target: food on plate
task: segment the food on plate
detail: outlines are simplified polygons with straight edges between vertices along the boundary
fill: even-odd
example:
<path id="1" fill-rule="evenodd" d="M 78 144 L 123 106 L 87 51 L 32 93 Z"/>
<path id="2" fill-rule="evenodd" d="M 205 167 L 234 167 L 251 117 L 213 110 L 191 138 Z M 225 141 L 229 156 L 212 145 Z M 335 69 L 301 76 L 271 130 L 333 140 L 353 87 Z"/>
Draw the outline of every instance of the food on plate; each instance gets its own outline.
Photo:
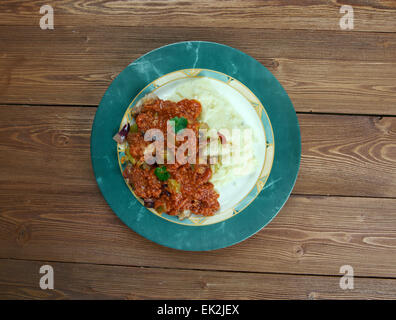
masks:
<path id="1" fill-rule="evenodd" d="M 202 106 L 202 111 L 200 115 L 199 120 L 207 124 L 210 129 L 217 130 L 219 135 L 223 137 L 223 142 L 218 151 L 222 157 L 229 155 L 232 156 L 234 161 L 223 161 L 215 166 L 212 166 L 213 174 L 211 181 L 216 187 L 221 187 L 231 182 L 241 176 L 245 176 L 254 171 L 257 164 L 253 146 L 257 139 L 254 133 L 244 120 L 241 114 L 237 112 L 227 98 L 215 89 L 207 78 L 192 78 L 177 86 L 174 92 L 168 99 L 175 101 L 185 98 L 198 100 Z M 240 136 L 231 134 L 235 132 L 239 128 Z M 236 154 L 240 157 L 238 159 L 234 158 Z"/>
<path id="2" fill-rule="evenodd" d="M 172 215 L 176 215 L 180 218 L 185 218 L 192 214 L 211 216 L 219 209 L 218 194 L 215 190 L 213 184 L 209 181 L 212 175 L 210 164 L 198 163 L 199 134 L 198 130 L 201 124 L 197 119 L 201 112 L 201 104 L 195 100 L 184 99 L 176 103 L 168 100 L 163 100 L 152 96 L 146 98 L 133 113 L 135 123 L 129 126 L 131 128 L 126 136 L 127 147 L 125 152 L 128 163 L 123 173 L 124 178 L 132 187 L 136 196 L 142 198 L 146 207 Z M 173 152 L 177 154 L 186 141 L 187 137 L 182 140 L 177 140 L 184 129 L 189 129 L 194 133 L 196 157 L 192 163 L 180 163 L 177 157 L 173 163 L 168 163 L 167 155 L 173 151 L 166 147 L 170 144 L 174 144 Z M 164 148 L 155 148 L 153 141 L 146 141 L 144 135 L 152 129 L 157 129 L 164 133 L 162 136 Z M 148 152 L 156 156 L 156 161 L 150 164 L 146 161 Z M 169 122 L 173 126 L 169 131 Z M 170 136 L 174 138 L 172 143 Z"/>
<path id="3" fill-rule="evenodd" d="M 114 138 L 119 144 L 124 145 L 125 156 L 120 160 L 126 164 L 122 175 L 132 188 L 135 195 L 143 200 L 145 206 L 158 212 L 176 216 L 182 220 L 193 215 L 212 216 L 220 210 L 218 187 L 235 180 L 239 176 L 247 175 L 253 171 L 256 164 L 253 148 L 254 136 L 250 135 L 242 137 L 234 133 L 235 129 L 249 131 L 249 128 L 239 113 L 235 111 L 227 99 L 222 97 L 205 79 L 191 79 L 176 87 L 172 95 L 163 100 L 151 93 L 142 98 L 131 110 L 132 121 L 124 124 Z M 236 161 L 231 161 L 232 156 L 235 160 L 237 152 L 239 157 Z"/>

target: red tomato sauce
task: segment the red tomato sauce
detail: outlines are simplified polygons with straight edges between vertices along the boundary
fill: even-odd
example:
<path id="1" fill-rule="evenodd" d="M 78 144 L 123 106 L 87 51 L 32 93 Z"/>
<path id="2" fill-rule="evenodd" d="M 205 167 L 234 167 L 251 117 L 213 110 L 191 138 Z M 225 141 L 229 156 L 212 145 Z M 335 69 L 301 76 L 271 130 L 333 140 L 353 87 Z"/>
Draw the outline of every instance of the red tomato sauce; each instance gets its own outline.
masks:
<path id="1" fill-rule="evenodd" d="M 131 186 L 137 196 L 143 199 L 146 206 L 171 215 L 178 215 L 179 218 L 193 213 L 198 215 L 209 216 L 213 215 L 220 207 L 218 200 L 219 195 L 214 189 L 213 183 L 209 182 L 212 175 L 212 170 L 208 164 L 198 164 L 199 145 L 198 134 L 200 123 L 197 119 L 203 109 L 198 101 L 185 99 L 176 103 L 171 101 L 156 99 L 152 99 L 143 105 L 138 114 L 134 114 L 137 127 L 137 131 L 128 133 L 127 138 L 130 155 L 136 160 L 134 164 L 127 166 L 122 174 Z M 165 150 L 171 143 L 167 138 L 168 121 L 176 117 L 188 119 L 187 127 L 195 133 L 196 158 L 195 164 L 186 163 L 182 164 L 177 161 L 172 164 L 166 164 L 166 155 L 164 164 L 155 163 L 150 165 L 144 162 L 144 153 L 148 145 L 153 142 L 144 140 L 144 133 L 150 129 L 160 129 L 163 133 Z M 155 173 L 155 168 L 165 166 L 169 176 L 168 180 L 160 181 Z M 175 141 L 174 146 L 176 152 L 182 143 L 186 142 L 187 138 L 182 141 Z"/>

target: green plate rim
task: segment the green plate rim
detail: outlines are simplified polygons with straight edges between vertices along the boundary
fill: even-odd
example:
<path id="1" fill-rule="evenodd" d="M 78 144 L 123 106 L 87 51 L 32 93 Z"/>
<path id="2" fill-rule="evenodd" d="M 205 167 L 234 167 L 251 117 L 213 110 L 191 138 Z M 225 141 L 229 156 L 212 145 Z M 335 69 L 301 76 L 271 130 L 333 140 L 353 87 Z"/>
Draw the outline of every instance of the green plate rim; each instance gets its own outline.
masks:
<path id="1" fill-rule="evenodd" d="M 142 236 L 161 245 L 180 250 L 197 251 L 215 250 L 236 244 L 250 237 L 267 225 L 281 209 L 289 197 L 297 179 L 301 155 L 301 140 L 298 120 L 291 101 L 286 92 L 270 71 L 253 58 L 239 50 L 219 43 L 202 41 L 188 41 L 173 43 L 150 51 L 127 66 L 112 82 L 106 91 L 99 105 L 93 122 L 91 136 L 91 160 L 96 180 L 103 196 L 116 215 L 129 227 Z M 242 213 L 222 222 L 192 228 L 188 226 L 172 223 L 155 215 L 142 206 L 130 192 L 120 173 L 117 158 L 116 144 L 112 139 L 129 104 L 144 86 L 162 75 L 176 70 L 198 68 L 217 70 L 235 78 L 248 87 L 261 101 L 272 124 L 276 146 L 272 170 L 261 193 Z"/>
<path id="2" fill-rule="evenodd" d="M 202 217 L 194 222 L 188 219 L 180 222 L 176 216 L 170 216 L 166 214 L 158 214 L 154 209 L 147 209 L 158 216 L 174 223 L 179 223 L 193 227 L 220 222 L 230 218 L 236 214 L 239 214 L 251 204 L 262 190 L 272 168 L 273 158 L 275 145 L 274 140 L 274 136 L 270 120 L 263 106 L 257 97 L 253 96 L 249 89 L 237 80 L 220 72 L 206 69 L 182 69 L 166 74 L 156 79 L 141 90 L 134 98 L 128 107 L 118 129 L 120 131 L 128 118 L 131 122 L 130 112 L 136 103 L 142 98 L 150 92 L 154 92 L 163 86 L 162 82 L 166 86 L 171 82 L 181 78 L 188 79 L 192 79 L 196 77 L 207 77 L 223 83 L 236 90 L 248 101 L 260 120 L 264 132 L 265 146 L 266 150 L 262 169 L 254 185 L 248 193 L 237 203 L 233 206 L 231 216 L 225 218 L 214 222 L 204 223 L 202 221 L 209 217 Z M 125 155 L 124 151 L 120 149 L 118 144 L 118 159 L 120 170 L 122 173 L 126 165 L 121 163 L 121 157 Z M 127 185 L 133 195 L 136 197 L 131 187 Z M 142 200 L 137 198 L 140 203 L 143 204 Z M 160 84 L 156 83 L 161 79 Z M 164 81 L 164 77 L 168 79 Z M 168 81 L 169 77 L 172 80 Z"/>

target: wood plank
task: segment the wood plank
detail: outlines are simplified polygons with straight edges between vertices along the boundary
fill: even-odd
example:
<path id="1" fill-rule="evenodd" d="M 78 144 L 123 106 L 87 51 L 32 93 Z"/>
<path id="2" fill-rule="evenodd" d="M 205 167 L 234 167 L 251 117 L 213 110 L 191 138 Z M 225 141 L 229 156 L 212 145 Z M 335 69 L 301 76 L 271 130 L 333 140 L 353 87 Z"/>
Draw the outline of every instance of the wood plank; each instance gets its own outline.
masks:
<path id="1" fill-rule="evenodd" d="M 250 299 L 396 299 L 396 279 L 354 278 L 354 290 L 342 290 L 339 285 L 341 275 L 336 277 L 246 273 L 166 269 L 158 268 L 144 268 L 65 263 L 58 263 L 39 261 L 0 260 L 0 299 L 149 299 L 192 299 L 196 300 L 207 299 L 236 299 L 241 300 Z M 50 264 L 54 270 L 54 290 L 41 290 L 39 286 L 40 275 L 39 270 L 43 264 Z"/>
<path id="2" fill-rule="evenodd" d="M 337 275 L 341 266 L 349 264 L 354 267 L 356 276 L 396 277 L 396 233 L 394 229 L 396 200 L 392 199 L 380 199 L 292 196 L 277 217 L 264 229 L 246 241 L 228 248 L 209 252 L 188 252 L 178 251 L 160 246 L 145 239 L 128 229 L 109 208 L 98 192 L 92 194 L 76 191 L 74 195 L 58 193 L 54 194 L 29 191 L 17 193 L 2 188 L 0 202 L 0 258 L 7 258 L 78 262 L 132 266 L 240 271 L 306 274 Z"/>
<path id="3" fill-rule="evenodd" d="M 301 168 L 294 192 L 304 194 L 364 196 L 395 197 L 396 185 L 396 117 L 379 117 L 320 115 L 302 114 L 298 116 L 301 130 L 302 149 Z"/>
<path id="4" fill-rule="evenodd" d="M 145 1 L 141 0 L 127 1 L 119 1 L 109 0 L 96 2 L 87 0 L 75 2 L 71 0 L 59 2 L 59 1 L 50 0 L 45 3 L 53 6 L 55 15 L 55 26 L 76 25 L 135 26 L 154 24 L 159 27 L 175 26 L 180 27 L 227 27 L 252 28 L 323 30 L 340 30 L 339 21 L 344 14 L 340 13 L 340 8 L 344 3 L 324 0 L 319 1 L 301 0 L 288 1 L 284 0 L 278 1 L 273 0 L 264 2 L 255 0 L 243 1 L 218 1 L 214 2 L 209 0 L 199 1 Z M 354 31 L 396 32 L 396 6 L 393 0 L 355 0 L 345 2 L 354 8 Z M 0 24 L 7 25 L 21 25 L 38 26 L 41 16 L 38 9 L 44 4 L 40 1 L 7 0 L 0 3 Z"/>
<path id="5" fill-rule="evenodd" d="M 182 28 L 172 27 L 159 28 L 147 26 L 124 27 L 86 26 L 66 26 L 47 31 L 27 26 L 0 26 L 0 39 L 4 45 L 2 52 L 2 57 L 15 55 L 30 54 L 43 57 L 49 55 L 79 59 L 84 58 L 94 59 L 99 57 L 103 60 L 107 58 L 135 58 L 151 50 L 170 43 L 195 39 L 206 41 L 217 41 L 244 51 L 257 59 L 275 58 L 340 60 L 353 61 L 395 62 L 396 54 L 396 33 L 352 33 L 337 31 L 330 31 L 272 30 L 228 28 L 186 27 Z"/>
<path id="6" fill-rule="evenodd" d="M 301 168 L 294 192 L 298 194 L 315 195 L 333 195 L 379 197 L 396 197 L 396 149 L 395 145 L 396 125 L 396 117 L 381 117 L 300 114 L 299 118 L 302 138 L 302 153 Z M 96 190 L 96 183 L 93 178 L 90 160 L 90 131 L 96 108 L 56 107 L 11 107 L 3 106 L 0 110 L 0 139 L 1 143 L 0 166 L 0 178 L 4 187 L 20 190 L 25 187 L 20 184 L 27 180 L 33 181 L 36 189 L 41 187 L 43 192 L 74 192 L 75 188 L 82 190 Z M 14 155 L 11 162 L 9 156 L 11 151 Z"/>
<path id="7" fill-rule="evenodd" d="M 302 59 L 295 60 L 279 58 L 260 60 L 278 79 L 289 95 L 297 112 L 355 114 L 396 115 L 396 88 L 394 84 L 396 80 L 396 63 L 375 63 L 310 60 Z M 14 58 L 4 59 L 0 65 L 6 69 L 0 81 L 0 103 L 30 104 L 87 105 L 98 105 L 109 84 L 127 64 L 128 59 L 107 59 L 103 61 L 95 59 L 81 65 L 72 58 L 61 59 L 47 57 L 45 66 L 41 66 L 42 62 L 35 59 Z M 64 69 L 68 63 L 68 70 Z"/>
<path id="8" fill-rule="evenodd" d="M 156 245 L 137 235 L 122 224 L 109 208 L 100 194 L 94 179 L 89 157 L 89 144 L 90 130 L 95 108 L 53 107 L 0 107 L 0 257 L 7 258 L 64 261 L 143 266 L 156 266 L 194 269 L 198 267 L 204 269 L 336 275 L 341 265 L 351 264 L 359 276 L 396 277 L 396 234 L 394 230 L 396 199 L 302 196 L 293 196 L 272 223 L 266 228 L 245 242 L 226 249 L 202 253 L 180 252 Z M 352 194 L 358 196 L 395 196 L 395 118 L 385 117 L 380 120 L 375 117 L 304 115 L 300 116 L 303 147 L 302 165 L 295 192 L 310 194 Z"/>
<path id="9" fill-rule="evenodd" d="M 322 32 L 285 30 L 281 32 L 274 30 L 246 29 L 240 34 L 234 30 L 198 28 L 180 30 L 176 28 L 163 29 L 138 27 L 133 28 L 113 27 L 109 28 L 101 27 L 90 28 L 74 27 L 58 28 L 52 32 L 47 32 L 29 27 L 0 27 L 0 40 L 4 45 L 0 61 L 0 103 L 32 104 L 89 105 L 98 105 L 108 85 L 129 63 L 147 51 L 171 42 L 187 40 L 192 38 L 213 41 L 219 41 L 242 50 L 259 60 L 263 64 L 277 77 L 289 94 L 297 111 L 313 112 L 396 115 L 396 34 L 377 34 L 365 33 L 359 36 L 337 32 Z"/>
<path id="10" fill-rule="evenodd" d="M 352 114 L 396 115 L 396 64 L 392 63 L 361 62 L 355 61 L 344 61 L 293 59 L 284 59 L 274 59 L 270 62 L 263 61 L 263 64 L 271 71 L 284 87 L 292 101 L 295 109 L 300 112 L 308 112 Z"/>

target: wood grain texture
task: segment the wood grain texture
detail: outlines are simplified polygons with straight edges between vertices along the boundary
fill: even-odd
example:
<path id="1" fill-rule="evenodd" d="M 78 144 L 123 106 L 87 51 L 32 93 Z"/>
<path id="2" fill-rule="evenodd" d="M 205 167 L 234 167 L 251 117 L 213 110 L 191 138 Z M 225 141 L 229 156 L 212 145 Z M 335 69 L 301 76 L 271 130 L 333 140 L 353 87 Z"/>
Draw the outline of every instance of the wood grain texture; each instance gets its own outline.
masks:
<path id="1" fill-rule="evenodd" d="M 394 230 L 396 199 L 305 196 L 293 196 L 270 225 L 247 241 L 229 248 L 210 252 L 190 253 L 164 248 L 137 235 L 120 222 L 101 196 L 95 182 L 89 157 L 90 128 L 96 108 L 52 107 L 14 107 L 0 107 L 0 257 L 7 258 L 79 262 L 107 264 L 176 268 L 333 275 L 338 274 L 341 265 L 350 264 L 354 266 L 356 275 L 396 277 L 396 234 Z M 303 194 L 353 194 L 359 196 L 395 196 L 395 118 L 389 117 L 338 116 L 308 115 L 299 115 L 301 125 L 303 153 L 301 168 L 295 192 Z"/>
<path id="2" fill-rule="evenodd" d="M 55 30 L 41 30 L 39 26 L 41 1 L 5 0 L 0 4 L 0 299 L 352 299 L 396 299 L 396 116 L 396 74 L 396 2 L 392 0 L 269 0 L 169 1 L 157 0 L 45 1 L 55 9 Z M 125 226 L 111 210 L 99 192 L 91 166 L 89 144 L 92 123 L 97 105 L 111 81 L 132 61 L 148 51 L 173 42 L 203 40 L 223 43 L 239 49 L 255 58 L 270 70 L 286 89 L 298 113 L 302 139 L 301 169 L 293 194 L 280 213 L 266 228 L 247 240 L 231 247 L 210 252 L 182 252 L 160 246 L 141 237 Z M 55 291 L 44 291 L 39 288 L 39 267 L 47 262 L 55 268 Z M 355 287 L 352 291 L 339 289 L 340 267 L 346 264 L 353 265 L 355 273 Z M 355 18 L 353 31 L 342 31 L 339 26 L 340 8 L 344 4 L 353 6 Z M 335 113 L 348 115 L 325 115 Z"/>
<path id="3" fill-rule="evenodd" d="M 302 155 L 301 168 L 294 193 L 330 195 L 367 196 L 386 197 L 395 197 L 396 185 L 396 117 L 338 116 L 332 115 L 324 116 L 303 114 L 298 116 L 300 122 L 302 146 Z"/>
<path id="4" fill-rule="evenodd" d="M 259 299 L 396 299 L 396 279 L 386 279 L 354 278 L 354 290 L 342 290 L 339 285 L 341 275 L 336 277 L 314 276 L 303 276 L 276 274 L 265 274 L 205 271 L 180 270 L 157 268 L 144 268 L 82 264 L 58 263 L 39 261 L 28 261 L 4 260 L 0 259 L 0 299 L 131 299 L 135 300 L 148 299 L 192 299 L 196 300 L 207 299 L 228 299 L 232 300 Z M 54 270 L 54 290 L 41 290 L 39 286 L 40 275 L 39 270 L 43 264 L 50 264 Z"/>
<path id="5" fill-rule="evenodd" d="M 298 194 L 315 195 L 334 195 L 380 197 L 396 197 L 396 173 L 394 169 L 396 164 L 396 117 L 382 117 L 299 114 L 302 142 L 302 154 L 301 167 L 294 192 Z M 1 143 L 0 166 L 0 178 L 3 186 L 24 189 L 28 187 L 22 184 L 27 179 L 44 192 L 63 191 L 73 194 L 75 189 L 92 191 L 97 189 L 93 177 L 90 159 L 90 146 L 89 141 L 92 123 L 96 108 L 56 107 L 22 107 L 2 106 L 0 110 L 0 139 Z"/>
<path id="6" fill-rule="evenodd" d="M 275 75 L 289 94 L 297 111 L 358 114 L 396 115 L 396 34 L 378 33 L 363 33 L 357 37 L 355 33 L 316 31 L 270 30 L 248 29 L 237 32 L 229 29 L 185 28 L 181 30 L 177 28 L 123 27 L 61 27 L 51 31 L 44 31 L 28 27 L 18 26 L 16 27 L 0 27 L 0 40 L 4 45 L 0 59 L 0 103 L 32 104 L 87 105 L 97 105 L 111 81 L 132 61 L 148 51 L 169 43 L 193 39 L 216 41 L 238 48 L 257 59 Z"/>
<path id="7" fill-rule="evenodd" d="M 357 276 L 367 276 L 396 277 L 396 234 L 394 230 L 396 201 L 392 199 L 378 199 L 292 196 L 280 213 L 266 228 L 247 240 L 231 247 L 210 252 L 186 252 L 173 250 L 153 243 L 139 236 L 122 223 L 106 204 L 99 193 L 75 195 L 49 194 L 45 195 L 26 191 L 22 194 L 2 190 L 0 218 L 0 258 L 6 258 L 77 262 L 132 266 L 195 269 L 330 275 L 337 275 L 341 266 L 347 264 L 352 265 Z"/>
<path id="8" fill-rule="evenodd" d="M 141 26 L 139 25 L 155 24 L 158 28 L 171 26 L 184 27 L 226 27 L 253 28 L 326 30 L 340 30 L 339 21 L 344 14 L 339 11 L 344 4 L 353 6 L 355 20 L 353 31 L 363 31 L 396 32 L 396 6 L 394 0 L 345 0 L 341 1 L 327 0 L 314 1 L 310 0 L 282 0 L 260 1 L 256 0 L 240 1 L 213 1 L 209 0 L 199 1 L 145 1 L 141 0 L 123 1 L 108 0 L 102 1 L 72 1 L 74 0 L 60 1 L 49 0 L 44 3 L 53 6 L 55 14 L 55 26 L 72 25 Z M 0 24 L 7 25 L 21 25 L 38 26 L 41 16 L 39 11 L 44 2 L 39 1 L 7 0 L 0 3 Z"/>

